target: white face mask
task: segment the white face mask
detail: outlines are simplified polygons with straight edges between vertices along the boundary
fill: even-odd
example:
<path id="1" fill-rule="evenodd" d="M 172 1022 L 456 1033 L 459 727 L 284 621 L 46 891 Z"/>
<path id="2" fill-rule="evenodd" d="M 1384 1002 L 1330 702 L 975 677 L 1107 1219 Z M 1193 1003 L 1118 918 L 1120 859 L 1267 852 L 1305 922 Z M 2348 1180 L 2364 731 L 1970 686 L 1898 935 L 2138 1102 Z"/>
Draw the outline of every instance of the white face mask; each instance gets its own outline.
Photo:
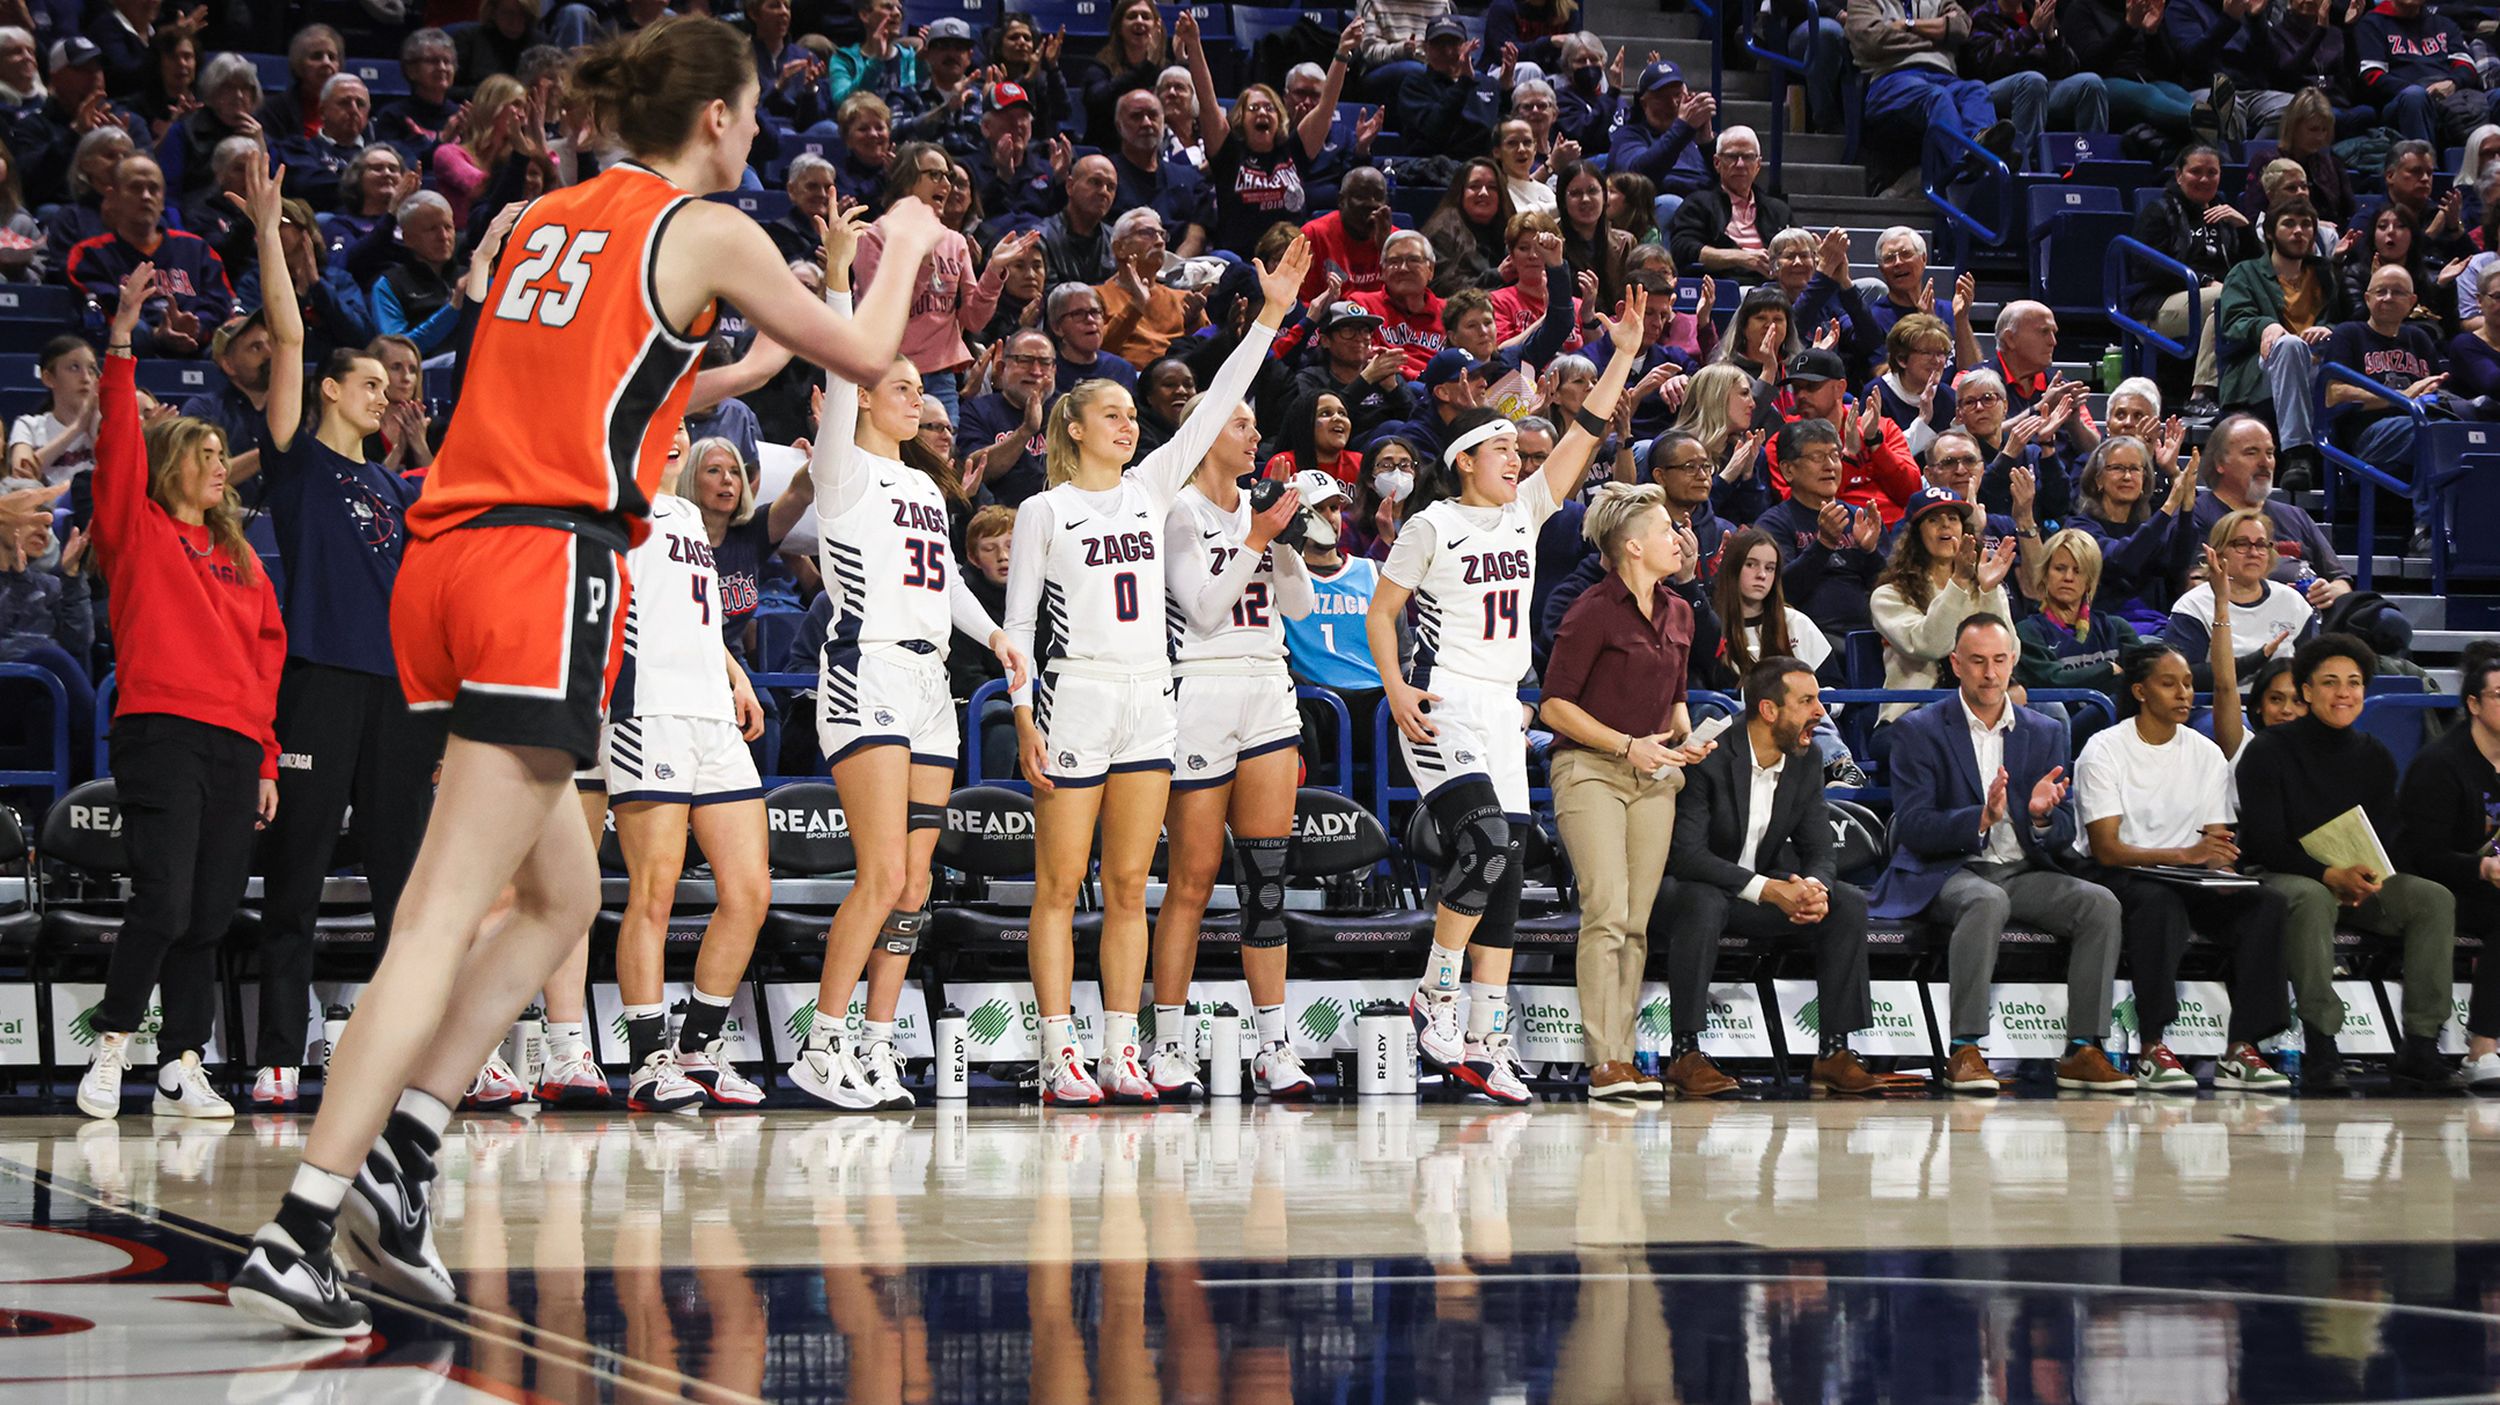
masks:
<path id="1" fill-rule="evenodd" d="M 1305 540 L 1307 544 L 1324 552 L 1335 550 L 1341 539 L 1333 517 L 1315 512 L 1305 511 Z"/>
<path id="2" fill-rule="evenodd" d="M 1414 475 L 1410 469 L 1390 469 L 1376 473 L 1373 479 L 1373 486 L 1382 497 L 1392 501 L 1404 501 L 1410 494 L 1414 485 Z"/>

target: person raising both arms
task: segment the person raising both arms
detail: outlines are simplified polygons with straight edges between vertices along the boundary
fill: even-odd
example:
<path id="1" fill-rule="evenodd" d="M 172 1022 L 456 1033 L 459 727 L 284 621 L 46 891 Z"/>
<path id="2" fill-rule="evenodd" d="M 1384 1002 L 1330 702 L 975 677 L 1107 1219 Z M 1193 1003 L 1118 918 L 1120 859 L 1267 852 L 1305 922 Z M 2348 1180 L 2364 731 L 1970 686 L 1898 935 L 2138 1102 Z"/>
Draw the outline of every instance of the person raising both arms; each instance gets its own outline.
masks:
<path id="1" fill-rule="evenodd" d="M 594 851 L 568 792 L 571 772 L 595 754 L 602 711 L 618 665 L 626 581 L 622 556 L 647 533 L 650 499 L 722 299 L 796 355 L 860 379 L 884 372 L 901 342 L 913 277 L 883 280 L 849 319 L 808 294 L 757 223 L 701 196 L 736 187 L 755 134 L 758 85 L 746 36 L 716 20 L 668 18 L 590 50 L 574 71 L 575 90 L 628 156 L 590 180 L 534 200 L 513 226 L 467 354 L 464 400 L 407 525 L 412 538 L 395 589 L 391 632 L 405 694 L 449 732 L 435 806 L 388 950 L 346 1030 L 299 1172 L 229 1288 L 234 1304 L 298 1332 L 345 1337 L 370 1333 L 370 1312 L 346 1294 L 332 1245 L 342 1208 L 351 1208 L 349 1246 L 386 1292 L 440 1306 L 456 1296 L 433 1243 L 430 1202 L 435 1158 L 451 1104 L 589 924 L 600 899 Z M 887 258 L 914 270 L 942 233 L 934 213 L 910 199 L 886 222 Z M 511 916 L 488 932 L 480 924 L 508 880 L 516 889 Z"/>
<path id="2" fill-rule="evenodd" d="M 1529 809 L 1524 708 L 1517 691 L 1530 670 L 1529 596 L 1538 529 L 1577 489 L 1604 438 L 1641 342 L 1649 294 L 1635 286 L 1613 320 L 1597 315 L 1615 352 L 1583 408 L 1536 472 L 1523 478 L 1516 428 L 1493 411 L 1470 411 L 1455 421 L 1439 463 L 1420 475 L 1366 619 L 1367 634 L 1399 732 L 1401 749 L 1447 852 L 1427 966 L 1409 1005 L 1423 1059 L 1492 1101 L 1519 1106 L 1534 1101 L 1518 1068 L 1507 1025 L 1507 993 Z M 1418 639 L 1411 667 L 1400 671 L 1395 626 L 1411 599 L 1419 612 Z M 1459 975 L 1473 948 L 1469 1005 L 1462 1028 Z M 1657 747 L 1658 738 L 1626 738 L 1621 744 Z"/>

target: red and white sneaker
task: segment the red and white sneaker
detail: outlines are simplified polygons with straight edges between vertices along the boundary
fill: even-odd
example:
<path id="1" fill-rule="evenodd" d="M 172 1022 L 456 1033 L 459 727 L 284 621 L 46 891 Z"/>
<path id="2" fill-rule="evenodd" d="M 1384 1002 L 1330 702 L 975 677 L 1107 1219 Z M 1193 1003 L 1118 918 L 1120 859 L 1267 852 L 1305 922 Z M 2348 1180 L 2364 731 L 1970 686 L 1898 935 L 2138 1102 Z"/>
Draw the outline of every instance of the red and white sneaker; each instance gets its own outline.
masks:
<path id="1" fill-rule="evenodd" d="M 1192 1052 L 1177 1044 L 1159 1044 L 1146 1063 L 1148 1077 L 1160 1099 L 1182 1102 L 1191 1101 L 1204 1096 L 1198 1061 Z"/>
<path id="2" fill-rule="evenodd" d="M 292 1111 L 300 1097 L 299 1070 L 291 1067 L 262 1067 L 250 1092 L 250 1103 L 255 1110 L 277 1112 Z"/>
<path id="3" fill-rule="evenodd" d="M 1464 1062 L 1449 1071 L 1472 1091 L 1496 1103 L 1511 1106 L 1533 1105 L 1535 1097 L 1526 1084 L 1508 1034 L 1498 1033 L 1480 1041 L 1471 1036 L 1466 1039 Z"/>
<path id="4" fill-rule="evenodd" d="M 630 1111 L 695 1114 L 705 1099 L 705 1090 L 686 1076 L 679 1064 L 676 1050 L 664 1048 L 651 1054 L 634 1070 L 629 1083 L 627 1107 Z"/>
<path id="5" fill-rule="evenodd" d="M 703 1089 L 708 1102 L 717 1107 L 750 1108 L 762 1105 L 766 1098 L 764 1090 L 742 1075 L 725 1055 L 725 1039 L 715 1039 L 699 1052 L 678 1051 L 677 1060 L 683 1076 Z"/>
<path id="6" fill-rule="evenodd" d="M 1289 1043 L 1276 1043 L 1263 1046 L 1253 1059 L 1253 1074 L 1257 1095 L 1281 1101 L 1307 1099 L 1313 1095 L 1315 1084 Z"/>
<path id="7" fill-rule="evenodd" d="M 1147 1076 L 1134 1045 L 1130 1044 L 1114 1050 L 1106 1050 L 1096 1065 L 1096 1079 L 1108 1102 L 1126 1105 L 1153 1105 L 1160 1102 L 1156 1085 Z"/>
<path id="8" fill-rule="evenodd" d="M 1088 1072 L 1080 1048 L 1071 1043 L 1047 1055 L 1040 1072 L 1042 1101 L 1046 1106 L 1098 1106 L 1104 1099 L 1104 1090 Z"/>
<path id="9" fill-rule="evenodd" d="M 546 1107 L 557 1109 L 606 1109 L 612 1105 L 613 1093 L 606 1073 L 590 1056 L 586 1048 L 556 1051 L 543 1072 L 535 1092 L 537 1100 Z"/>
<path id="10" fill-rule="evenodd" d="M 497 1110 L 511 1107 L 528 1099 L 528 1090 L 502 1057 L 498 1054 L 491 1057 L 479 1072 L 461 1103 L 463 1110 Z"/>
<path id="11" fill-rule="evenodd" d="M 1410 1017 L 1416 1030 L 1419 1055 L 1425 1063 L 1441 1071 L 1455 1074 L 1466 1060 L 1464 1025 L 1460 1014 L 1458 993 L 1419 990 L 1410 998 Z"/>

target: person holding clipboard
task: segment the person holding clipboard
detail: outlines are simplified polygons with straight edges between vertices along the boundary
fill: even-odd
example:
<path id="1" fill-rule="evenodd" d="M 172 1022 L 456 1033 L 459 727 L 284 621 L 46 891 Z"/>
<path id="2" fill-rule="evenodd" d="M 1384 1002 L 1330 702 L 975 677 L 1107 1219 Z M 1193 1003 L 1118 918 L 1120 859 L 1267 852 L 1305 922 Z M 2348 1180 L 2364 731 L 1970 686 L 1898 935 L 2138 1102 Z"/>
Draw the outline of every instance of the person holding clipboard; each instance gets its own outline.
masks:
<path id="1" fill-rule="evenodd" d="M 2302 1092 L 2345 1092 L 2349 1085 L 2335 1041 L 2343 1025 L 2343 1003 L 2334 988 L 2334 935 L 2339 921 L 2364 932 L 2402 938 L 2404 948 L 2403 1035 L 2390 1070 L 2399 1086 L 2421 1091 L 2453 1091 L 2453 1076 L 2437 1047 L 2438 1033 L 2452 1012 L 2456 906 L 2449 888 L 2427 878 L 2397 872 L 2383 857 L 2350 860 L 2318 841 L 2354 830 L 2370 849 L 2374 835 L 2398 835 L 2398 767 L 2383 743 L 2354 729 L 2378 661 L 2371 648 L 2351 635 L 2323 634 L 2301 645 L 2293 660 L 2293 677 L 2308 708 L 2307 716 L 2268 727 L 2249 739 L 2238 766 L 2241 857 L 2259 870 L 2260 883 L 2288 900 L 2285 953 L 2304 1034 Z"/>

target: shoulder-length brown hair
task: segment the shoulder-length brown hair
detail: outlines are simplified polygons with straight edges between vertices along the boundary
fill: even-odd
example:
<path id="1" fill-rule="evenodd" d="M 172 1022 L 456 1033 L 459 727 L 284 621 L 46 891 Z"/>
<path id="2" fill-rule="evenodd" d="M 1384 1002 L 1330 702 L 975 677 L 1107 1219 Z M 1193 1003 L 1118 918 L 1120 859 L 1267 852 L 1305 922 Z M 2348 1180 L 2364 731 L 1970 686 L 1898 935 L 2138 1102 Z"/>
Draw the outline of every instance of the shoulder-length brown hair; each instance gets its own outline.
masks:
<path id="1" fill-rule="evenodd" d="M 1727 663 L 1740 679 L 1762 658 L 1795 657 L 1794 643 L 1788 628 L 1784 590 L 1785 565 L 1773 537 L 1760 529 L 1749 527 L 1728 535 L 1721 544 L 1712 602 L 1721 622 L 1722 652 Z M 1772 551 L 1773 575 L 1770 590 L 1762 605 L 1759 654 L 1745 643 L 1745 606 L 1740 587 L 1744 566 L 1758 546 Z"/>
<path id="2" fill-rule="evenodd" d="M 185 468 L 211 440 L 222 451 L 230 452 L 223 429 L 205 420 L 184 416 L 169 416 L 144 427 L 144 441 L 148 463 L 148 495 L 170 514 L 174 509 Z M 227 486 L 220 501 L 203 514 L 213 541 L 248 582 L 256 578 L 259 567 L 257 556 L 244 535 L 244 512 L 232 485 Z"/>

